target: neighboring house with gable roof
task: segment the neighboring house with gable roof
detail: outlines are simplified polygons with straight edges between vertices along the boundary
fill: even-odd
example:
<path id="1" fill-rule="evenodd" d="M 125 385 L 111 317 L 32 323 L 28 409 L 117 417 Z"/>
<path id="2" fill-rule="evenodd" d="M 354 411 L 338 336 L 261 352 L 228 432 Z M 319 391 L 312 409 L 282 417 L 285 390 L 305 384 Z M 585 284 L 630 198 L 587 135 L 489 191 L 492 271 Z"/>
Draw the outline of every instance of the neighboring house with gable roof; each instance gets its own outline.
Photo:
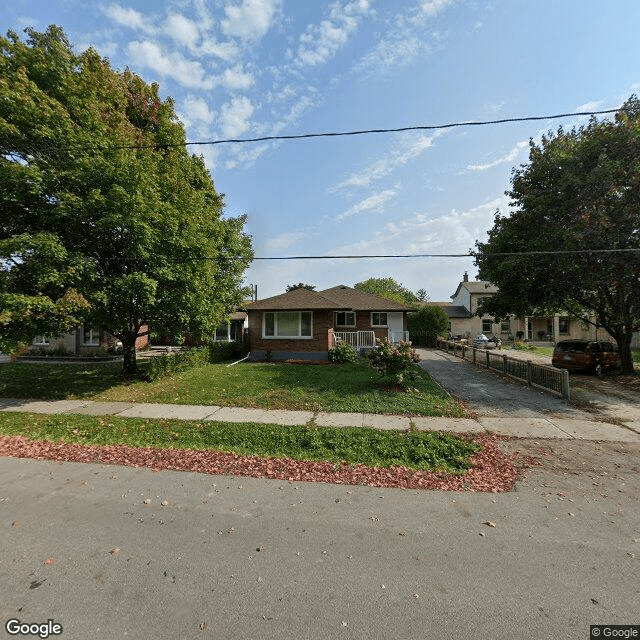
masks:
<path id="1" fill-rule="evenodd" d="M 519 317 L 511 316 L 498 322 L 490 315 L 476 316 L 475 314 L 483 298 L 490 296 L 498 291 L 498 287 L 491 282 L 483 281 L 470 281 L 466 271 L 450 302 L 427 302 L 428 305 L 441 307 L 451 320 L 450 334 L 464 338 L 472 338 L 482 333 L 489 337 L 493 335 L 503 340 L 515 338 L 539 342 L 555 342 L 565 339 L 583 339 L 594 340 L 611 339 L 608 333 L 602 328 L 596 329 L 592 324 L 587 324 L 576 318 L 561 314 L 542 316 Z"/>
<path id="2" fill-rule="evenodd" d="M 361 351 L 375 346 L 375 339 L 388 338 L 391 342 L 408 341 L 407 313 L 414 309 L 406 305 L 342 285 L 318 292 L 300 288 L 247 305 L 250 354 L 250 360 L 263 360 L 268 356 L 275 360 L 328 360 L 328 350 L 341 341 L 348 342 Z"/>

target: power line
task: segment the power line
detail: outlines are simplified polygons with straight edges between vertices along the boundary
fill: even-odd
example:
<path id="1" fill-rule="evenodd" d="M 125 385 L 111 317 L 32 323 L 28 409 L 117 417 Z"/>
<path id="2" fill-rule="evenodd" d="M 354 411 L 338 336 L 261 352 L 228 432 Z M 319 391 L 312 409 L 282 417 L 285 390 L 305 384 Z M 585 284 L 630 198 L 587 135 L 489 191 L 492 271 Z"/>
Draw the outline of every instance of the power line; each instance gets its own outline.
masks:
<path id="1" fill-rule="evenodd" d="M 485 253 L 477 252 L 442 254 L 429 254 L 425 253 L 415 254 L 380 254 L 358 255 L 310 255 L 288 256 L 259 256 L 253 257 L 252 261 L 299 260 L 336 260 L 379 259 L 399 258 L 403 259 L 426 258 L 478 258 L 529 256 L 558 255 L 636 253 L 640 252 L 640 248 L 624 248 L 622 249 L 590 249 L 568 250 L 538 251 L 506 252 Z M 139 257 L 115 256 L 97 258 L 88 256 L 97 260 L 132 261 L 144 261 L 154 259 L 154 256 Z M 230 256 L 185 256 L 180 260 L 197 260 L 210 261 L 229 260 Z"/>
<path id="2" fill-rule="evenodd" d="M 328 132 L 266 136 L 251 138 L 233 138 L 217 140 L 187 142 L 179 143 L 158 143 L 146 145 L 120 145 L 105 147 L 72 147 L 78 149 L 107 150 L 132 149 L 168 149 L 189 146 L 204 146 L 226 144 L 240 144 L 273 141 L 306 139 L 328 137 L 340 137 L 373 134 L 398 133 L 412 131 L 425 131 L 442 130 L 461 127 L 484 126 L 510 123 L 551 120 L 569 117 L 578 117 L 611 114 L 621 112 L 625 108 L 621 108 L 593 111 L 572 112 L 550 115 L 517 117 L 480 121 L 466 121 L 435 125 L 421 125 L 396 128 L 387 128 L 334 132 Z"/>
<path id="3" fill-rule="evenodd" d="M 271 257 L 254 257 L 253 260 L 300 260 L 363 259 L 396 258 L 469 258 L 482 257 L 486 258 L 493 257 L 524 256 L 547 255 L 597 254 L 603 254 L 633 252 L 640 252 L 640 248 L 630 248 L 626 249 L 593 249 L 571 250 L 541 251 L 505 252 L 486 253 L 478 252 L 472 252 L 460 254 L 404 254 L 348 255 L 326 256 L 293 256 Z"/>

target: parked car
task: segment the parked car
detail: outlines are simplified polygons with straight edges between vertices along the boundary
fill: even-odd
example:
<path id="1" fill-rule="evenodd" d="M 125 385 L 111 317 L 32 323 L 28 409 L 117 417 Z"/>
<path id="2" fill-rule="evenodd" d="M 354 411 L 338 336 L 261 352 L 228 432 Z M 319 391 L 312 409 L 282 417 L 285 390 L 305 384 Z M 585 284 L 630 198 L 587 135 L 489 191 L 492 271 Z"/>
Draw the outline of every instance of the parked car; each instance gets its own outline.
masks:
<path id="1" fill-rule="evenodd" d="M 617 345 L 610 342 L 602 341 L 572 340 L 564 340 L 557 343 L 554 349 L 552 361 L 554 367 L 577 371 L 589 371 L 599 375 L 609 369 L 620 365 L 620 357 Z"/>

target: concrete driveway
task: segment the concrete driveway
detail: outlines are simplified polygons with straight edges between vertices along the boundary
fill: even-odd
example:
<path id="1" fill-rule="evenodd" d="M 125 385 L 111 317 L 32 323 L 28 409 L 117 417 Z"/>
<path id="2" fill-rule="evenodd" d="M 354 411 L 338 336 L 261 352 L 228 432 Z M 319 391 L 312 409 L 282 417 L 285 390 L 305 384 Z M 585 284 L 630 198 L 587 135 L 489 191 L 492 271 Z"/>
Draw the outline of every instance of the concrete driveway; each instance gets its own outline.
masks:
<path id="1" fill-rule="evenodd" d="M 468 410 L 481 416 L 502 417 L 539 418 L 553 417 L 592 420 L 593 414 L 572 406 L 562 399 L 551 394 L 499 376 L 486 370 L 443 351 L 432 349 L 417 349 L 422 359 L 421 366 L 448 391 L 466 406 Z"/>

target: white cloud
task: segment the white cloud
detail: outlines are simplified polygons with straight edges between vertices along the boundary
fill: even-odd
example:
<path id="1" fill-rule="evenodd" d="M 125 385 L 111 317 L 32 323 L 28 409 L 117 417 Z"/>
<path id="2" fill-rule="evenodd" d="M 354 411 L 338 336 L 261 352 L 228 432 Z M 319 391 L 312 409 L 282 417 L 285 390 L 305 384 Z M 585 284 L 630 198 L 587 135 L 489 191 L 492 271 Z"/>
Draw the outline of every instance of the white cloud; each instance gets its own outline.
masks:
<path id="1" fill-rule="evenodd" d="M 254 76 L 250 73 L 244 71 L 241 65 L 235 65 L 234 67 L 228 68 L 221 75 L 216 78 L 216 82 L 232 90 L 245 90 L 251 87 L 254 83 Z"/>
<path id="2" fill-rule="evenodd" d="M 238 167 L 248 168 L 260 157 L 271 148 L 271 144 L 258 144 L 254 143 L 251 145 L 243 145 L 232 150 L 230 157 L 228 157 L 224 164 L 224 168 L 228 170 L 232 170 Z"/>
<path id="3" fill-rule="evenodd" d="M 431 51 L 431 47 L 419 37 L 408 33 L 391 34 L 377 44 L 375 48 L 363 57 L 353 68 L 354 73 L 370 73 L 375 70 L 383 73 L 396 66 L 406 65 L 418 56 L 427 54 Z"/>
<path id="4" fill-rule="evenodd" d="M 129 53 L 136 61 L 136 65 L 144 66 L 155 71 L 162 76 L 172 78 L 182 85 L 188 88 L 208 90 L 212 88 L 214 84 L 211 78 L 208 78 L 199 62 L 189 60 L 177 52 L 165 54 L 159 45 L 149 40 L 130 42 L 127 48 Z"/>
<path id="5" fill-rule="evenodd" d="M 421 135 L 416 139 L 407 139 L 399 148 L 384 156 L 358 172 L 353 174 L 331 190 L 335 191 L 343 188 L 368 186 L 374 181 L 385 177 L 419 156 L 433 146 L 435 140 L 442 135 L 444 131 L 437 131 L 431 135 Z"/>
<path id="6" fill-rule="evenodd" d="M 215 119 L 215 111 L 211 110 L 207 101 L 200 97 L 189 95 L 183 102 L 183 115 L 181 119 L 186 126 L 192 126 L 200 124 L 211 125 Z"/>
<path id="7" fill-rule="evenodd" d="M 588 112 L 598 110 L 604 102 L 603 100 L 599 100 L 595 101 L 591 101 L 586 103 L 579 106 L 574 109 L 578 112 Z"/>
<path id="8" fill-rule="evenodd" d="M 274 135 L 279 133 L 289 126 L 297 124 L 304 113 L 313 107 L 317 107 L 319 103 L 318 92 L 312 87 L 308 87 L 308 93 L 302 96 L 295 102 L 291 106 L 287 112 L 281 116 L 274 126 L 272 132 Z"/>
<path id="9" fill-rule="evenodd" d="M 310 237 L 307 232 L 287 232 L 271 238 L 266 241 L 265 246 L 265 251 L 268 253 L 273 252 L 277 252 L 292 246 Z"/>
<path id="10" fill-rule="evenodd" d="M 388 72 L 391 68 L 408 64 L 417 57 L 431 53 L 432 47 L 426 40 L 423 26 L 430 20 L 434 18 L 457 0 L 425 0 L 417 5 L 396 15 L 393 26 L 377 43 L 372 50 L 362 57 L 353 67 L 353 73 L 377 74 Z M 431 33 L 432 37 L 437 40 L 441 36 Z"/>
<path id="11" fill-rule="evenodd" d="M 324 63 L 335 55 L 338 50 L 348 42 L 350 36 L 357 29 L 361 17 L 369 12 L 370 2 L 366 0 L 360 0 L 342 5 L 339 1 L 331 5 L 329 17 L 316 25 L 309 25 L 306 31 L 300 37 L 300 44 L 295 62 L 296 67 L 316 66 Z"/>
<path id="12" fill-rule="evenodd" d="M 485 171 L 501 164 L 512 163 L 517 160 L 522 153 L 523 150 L 527 149 L 529 145 L 529 141 L 520 141 L 516 145 L 508 154 L 490 162 L 483 164 L 478 164 L 468 165 L 466 168 L 467 171 Z"/>
<path id="13" fill-rule="evenodd" d="M 112 4 L 102 8 L 103 13 L 109 18 L 120 25 L 133 29 L 138 29 L 150 33 L 154 32 L 154 28 L 147 21 L 142 13 L 130 8 L 125 8 L 117 4 Z"/>
<path id="14" fill-rule="evenodd" d="M 230 5 L 225 6 L 226 19 L 222 20 L 222 30 L 225 35 L 237 37 L 248 40 L 257 40 L 264 36 L 272 25 L 280 5 L 280 0 L 244 0 L 238 5 Z"/>
<path id="15" fill-rule="evenodd" d="M 250 126 L 250 119 L 254 111 L 254 107 L 249 99 L 244 96 L 239 97 L 235 97 L 222 105 L 220 112 L 220 124 L 222 132 L 225 137 L 233 138 L 239 136 L 248 130 Z"/>
<path id="16" fill-rule="evenodd" d="M 197 24 L 181 14 L 170 14 L 165 23 L 164 30 L 170 37 L 180 44 L 190 49 L 194 50 L 200 37 L 200 31 Z"/>
<path id="17" fill-rule="evenodd" d="M 370 212 L 374 213 L 383 211 L 386 203 L 397 194 L 395 190 L 388 189 L 368 197 L 349 208 L 348 210 L 330 219 L 335 222 L 340 222 L 347 218 L 348 218 L 363 212 Z"/>
<path id="18" fill-rule="evenodd" d="M 219 42 L 214 38 L 204 37 L 199 49 L 200 52 L 205 55 L 212 55 L 226 61 L 234 61 L 240 54 L 240 49 L 234 42 Z"/>
<path id="19" fill-rule="evenodd" d="M 413 19 L 414 22 L 421 22 L 435 17 L 447 8 L 456 2 L 456 0 L 422 0 L 417 7 L 417 12 Z"/>

